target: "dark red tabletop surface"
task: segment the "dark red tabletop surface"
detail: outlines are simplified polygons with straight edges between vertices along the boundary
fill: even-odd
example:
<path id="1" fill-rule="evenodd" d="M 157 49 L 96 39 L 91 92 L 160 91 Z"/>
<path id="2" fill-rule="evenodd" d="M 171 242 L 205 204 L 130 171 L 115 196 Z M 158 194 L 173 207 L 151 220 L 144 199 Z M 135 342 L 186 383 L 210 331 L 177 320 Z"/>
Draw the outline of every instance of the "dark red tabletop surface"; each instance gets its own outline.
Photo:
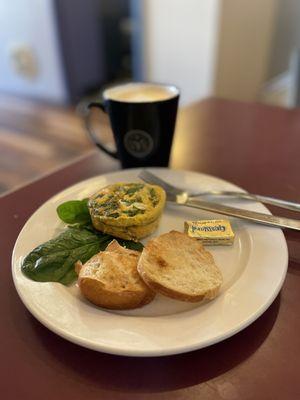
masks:
<path id="1" fill-rule="evenodd" d="M 189 353 L 174 356 L 149 358 L 131 358 L 98 353 L 75 345 L 66 341 L 45 328 L 26 310 L 15 291 L 11 276 L 11 253 L 18 234 L 24 223 L 39 206 L 54 194 L 72 184 L 91 176 L 118 169 L 118 164 L 96 150 L 87 156 L 0 199 L 1 210 L 0 327 L 1 356 L 0 391 L 2 399 L 13 399 L 32 400 L 44 398 L 48 400 L 117 399 L 207 399 L 219 400 L 252 399 L 300 399 L 300 234 L 296 232 L 285 232 L 289 250 L 289 262 L 288 273 L 281 292 L 266 312 L 250 326 L 229 339 L 207 348 Z M 181 111 L 178 120 L 172 155 L 171 167 L 208 173 L 226 179 L 252 192 L 293 200 L 300 202 L 300 110 L 287 110 L 275 107 L 213 99 L 196 103 Z M 280 212 L 295 217 L 295 213 Z"/>

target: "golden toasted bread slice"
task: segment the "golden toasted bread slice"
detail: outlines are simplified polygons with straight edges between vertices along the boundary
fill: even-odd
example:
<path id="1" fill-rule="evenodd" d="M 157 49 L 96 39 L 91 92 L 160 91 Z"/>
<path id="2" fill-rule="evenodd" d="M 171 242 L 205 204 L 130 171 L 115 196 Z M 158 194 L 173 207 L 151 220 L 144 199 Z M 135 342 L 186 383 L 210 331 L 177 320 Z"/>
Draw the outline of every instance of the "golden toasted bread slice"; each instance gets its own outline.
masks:
<path id="1" fill-rule="evenodd" d="M 106 251 L 119 252 L 117 253 L 124 254 L 124 250 L 128 250 L 126 252 L 126 254 L 129 254 L 129 252 L 133 252 L 133 254 L 136 254 L 137 252 L 133 250 L 127 249 L 126 249 L 119 244 L 117 240 L 115 240 L 115 239 L 111 241 L 106 248 Z M 141 254 L 139 253 L 138 253 L 139 255 Z"/>
<path id="2" fill-rule="evenodd" d="M 175 299 L 190 302 L 197 302 L 206 299 L 212 299 L 217 296 L 222 282 L 222 275 L 215 263 L 212 255 L 204 249 L 200 242 L 193 238 L 188 237 L 186 234 L 175 231 L 172 231 L 155 238 L 147 243 L 138 262 L 138 271 L 145 282 L 155 291 Z"/>
<path id="3" fill-rule="evenodd" d="M 155 295 L 152 290 L 148 287 L 140 277 L 137 271 L 137 263 L 141 253 L 133 250 L 126 249 L 121 246 L 114 240 L 108 246 L 106 250 L 97 254 L 82 266 L 79 273 L 78 282 L 81 292 L 88 300 L 96 305 L 104 308 L 121 310 L 138 308 L 152 301 Z"/>

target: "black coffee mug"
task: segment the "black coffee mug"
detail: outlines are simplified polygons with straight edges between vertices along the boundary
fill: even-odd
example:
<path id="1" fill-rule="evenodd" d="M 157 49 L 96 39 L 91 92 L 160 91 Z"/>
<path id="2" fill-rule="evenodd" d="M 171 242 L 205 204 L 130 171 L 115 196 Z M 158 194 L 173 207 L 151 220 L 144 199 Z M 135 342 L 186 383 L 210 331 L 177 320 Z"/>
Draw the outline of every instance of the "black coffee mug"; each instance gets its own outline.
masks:
<path id="1" fill-rule="evenodd" d="M 88 109 L 95 107 L 100 109 L 108 114 L 117 148 L 116 152 L 110 150 L 96 137 L 91 128 L 89 113 L 85 116 L 85 122 L 88 134 L 97 147 L 114 158 L 119 159 L 123 168 L 141 167 L 150 166 L 168 166 L 176 119 L 179 96 L 179 91 L 175 86 L 145 83 L 131 83 L 117 86 L 107 89 L 103 93 L 103 100 L 90 103 Z"/>

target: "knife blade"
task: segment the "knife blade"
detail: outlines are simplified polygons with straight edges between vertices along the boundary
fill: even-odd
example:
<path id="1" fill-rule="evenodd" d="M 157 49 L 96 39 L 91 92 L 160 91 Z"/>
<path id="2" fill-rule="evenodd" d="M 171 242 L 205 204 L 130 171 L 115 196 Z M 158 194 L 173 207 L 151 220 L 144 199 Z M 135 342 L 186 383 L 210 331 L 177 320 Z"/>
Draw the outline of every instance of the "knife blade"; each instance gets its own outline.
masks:
<path id="1" fill-rule="evenodd" d="M 168 196 L 168 201 L 178 204 L 178 205 L 196 208 L 221 214 L 239 218 L 266 225 L 276 227 L 295 230 L 300 232 L 300 220 L 293 219 L 279 216 L 270 215 L 258 212 L 222 205 L 217 203 L 198 200 L 190 198 L 183 198 L 183 199 L 179 196 Z"/>

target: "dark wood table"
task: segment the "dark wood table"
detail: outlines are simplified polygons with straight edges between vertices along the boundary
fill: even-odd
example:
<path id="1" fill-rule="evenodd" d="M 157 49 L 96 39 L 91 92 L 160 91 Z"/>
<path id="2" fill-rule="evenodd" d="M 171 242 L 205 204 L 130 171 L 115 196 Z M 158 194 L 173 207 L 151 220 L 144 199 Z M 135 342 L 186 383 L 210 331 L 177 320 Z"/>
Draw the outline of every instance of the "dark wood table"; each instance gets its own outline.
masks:
<path id="1" fill-rule="evenodd" d="M 246 329 L 234 336 L 213 346 L 186 354 L 157 358 L 133 358 L 108 355 L 85 349 L 68 342 L 48 330 L 32 317 L 22 304 L 13 286 L 10 259 L 14 243 L 20 230 L 25 222 L 36 209 L 52 195 L 74 183 L 94 175 L 118 169 L 118 164 L 96 150 L 82 159 L 1 198 L 1 228 L 0 309 L 1 320 L 0 327 L 1 356 L 0 391 L 2 399 L 13 399 L 32 400 L 44 398 L 48 400 L 117 399 L 209 399 L 217 400 L 254 399 L 300 399 L 300 233 L 286 232 L 290 258 L 288 272 L 282 291 L 266 312 L 255 322 Z M 171 167 L 209 173 L 233 182 L 252 192 L 300 201 L 300 110 L 287 110 L 275 107 L 212 99 L 197 103 L 180 112 L 174 144 Z"/>

